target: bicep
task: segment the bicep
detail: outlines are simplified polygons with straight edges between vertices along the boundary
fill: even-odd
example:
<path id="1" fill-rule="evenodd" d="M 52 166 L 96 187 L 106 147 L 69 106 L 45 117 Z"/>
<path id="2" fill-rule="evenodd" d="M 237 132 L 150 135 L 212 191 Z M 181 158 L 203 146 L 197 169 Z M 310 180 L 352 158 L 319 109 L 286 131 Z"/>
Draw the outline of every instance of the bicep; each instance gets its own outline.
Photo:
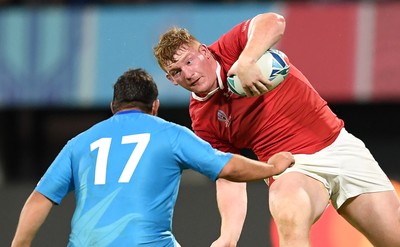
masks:
<path id="1" fill-rule="evenodd" d="M 53 205 L 52 201 L 50 200 L 42 194 L 34 190 L 29 197 L 26 202 L 22 209 L 20 216 L 15 238 L 17 241 L 27 239 L 32 239 L 47 217 Z"/>
<path id="2" fill-rule="evenodd" d="M 53 205 L 53 202 L 45 196 L 39 192 L 35 190 L 31 193 L 31 194 L 26 203 L 24 207 L 24 210 L 28 211 L 37 212 L 37 213 L 43 215 L 41 216 L 47 217 L 47 215 L 51 209 Z"/>

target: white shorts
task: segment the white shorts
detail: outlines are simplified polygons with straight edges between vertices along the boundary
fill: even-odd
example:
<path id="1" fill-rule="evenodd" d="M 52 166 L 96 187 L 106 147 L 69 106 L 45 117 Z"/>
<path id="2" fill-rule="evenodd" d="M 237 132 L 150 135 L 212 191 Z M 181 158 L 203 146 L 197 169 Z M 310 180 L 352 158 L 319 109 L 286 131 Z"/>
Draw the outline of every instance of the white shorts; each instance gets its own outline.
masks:
<path id="1" fill-rule="evenodd" d="M 272 178 L 277 179 L 283 174 L 289 172 L 299 172 L 307 175 L 323 183 L 328 191 L 333 206 L 337 209 L 348 199 L 364 193 L 394 190 L 394 187 L 387 176 L 380 167 L 363 142 L 348 132 L 343 128 L 334 143 L 318 152 L 313 154 L 294 154 L 295 162 L 294 166 L 289 168 L 279 175 Z"/>

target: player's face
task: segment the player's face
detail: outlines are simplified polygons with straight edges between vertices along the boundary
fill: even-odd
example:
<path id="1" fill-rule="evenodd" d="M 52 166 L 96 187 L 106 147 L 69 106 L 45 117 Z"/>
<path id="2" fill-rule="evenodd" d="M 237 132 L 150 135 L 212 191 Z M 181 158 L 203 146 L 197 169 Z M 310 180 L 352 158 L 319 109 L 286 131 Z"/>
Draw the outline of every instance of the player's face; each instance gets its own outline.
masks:
<path id="1" fill-rule="evenodd" d="M 174 56 L 176 62 L 172 62 L 166 66 L 167 73 L 167 77 L 173 84 L 182 86 L 184 88 L 199 95 L 206 94 L 216 88 L 217 84 L 216 73 L 216 63 L 210 52 L 205 45 L 195 46 L 190 46 L 184 45 L 179 49 L 178 49 Z"/>

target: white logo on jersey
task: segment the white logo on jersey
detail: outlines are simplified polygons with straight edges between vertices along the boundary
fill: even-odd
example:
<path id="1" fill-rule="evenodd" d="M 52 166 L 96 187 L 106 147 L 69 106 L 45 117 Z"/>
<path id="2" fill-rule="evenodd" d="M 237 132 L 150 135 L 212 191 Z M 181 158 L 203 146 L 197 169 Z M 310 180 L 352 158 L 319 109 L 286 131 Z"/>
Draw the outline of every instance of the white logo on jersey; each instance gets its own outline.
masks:
<path id="1" fill-rule="evenodd" d="M 231 116 L 227 117 L 227 116 L 224 111 L 220 110 L 218 110 L 217 116 L 219 121 L 224 122 L 225 122 L 226 127 L 229 127 L 231 122 Z"/>

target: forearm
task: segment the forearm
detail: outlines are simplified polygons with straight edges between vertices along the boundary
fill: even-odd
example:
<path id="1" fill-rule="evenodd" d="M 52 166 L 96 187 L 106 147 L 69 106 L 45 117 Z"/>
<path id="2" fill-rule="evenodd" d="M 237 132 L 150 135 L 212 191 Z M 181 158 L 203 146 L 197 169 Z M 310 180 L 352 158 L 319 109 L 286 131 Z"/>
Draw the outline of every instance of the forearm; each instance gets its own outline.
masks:
<path id="1" fill-rule="evenodd" d="M 264 179 L 281 173 L 289 167 L 293 165 L 295 161 L 293 156 L 288 152 L 281 152 L 272 156 L 268 161 L 268 163 L 266 163 L 248 158 L 240 155 L 233 155 L 233 156 L 221 171 L 218 177 L 237 182 L 252 181 Z"/>
<path id="2" fill-rule="evenodd" d="M 12 242 L 12 247 L 17 247 L 30 246 L 37 232 L 45 220 L 49 213 L 53 205 L 51 201 L 38 192 L 34 191 L 27 200 L 21 212 L 16 232 L 14 238 Z"/>
<path id="3" fill-rule="evenodd" d="M 218 177 L 232 181 L 239 182 L 261 180 L 276 174 L 276 168 L 272 165 L 262 162 L 244 157 L 245 156 L 234 155 L 228 163 L 223 169 Z"/>
<path id="4" fill-rule="evenodd" d="M 245 219 L 247 210 L 247 200 L 246 183 L 237 183 L 228 181 L 224 179 L 217 179 L 217 197 L 218 207 L 220 212 L 221 218 L 221 237 L 227 239 L 230 241 L 236 242 L 239 240 Z"/>

